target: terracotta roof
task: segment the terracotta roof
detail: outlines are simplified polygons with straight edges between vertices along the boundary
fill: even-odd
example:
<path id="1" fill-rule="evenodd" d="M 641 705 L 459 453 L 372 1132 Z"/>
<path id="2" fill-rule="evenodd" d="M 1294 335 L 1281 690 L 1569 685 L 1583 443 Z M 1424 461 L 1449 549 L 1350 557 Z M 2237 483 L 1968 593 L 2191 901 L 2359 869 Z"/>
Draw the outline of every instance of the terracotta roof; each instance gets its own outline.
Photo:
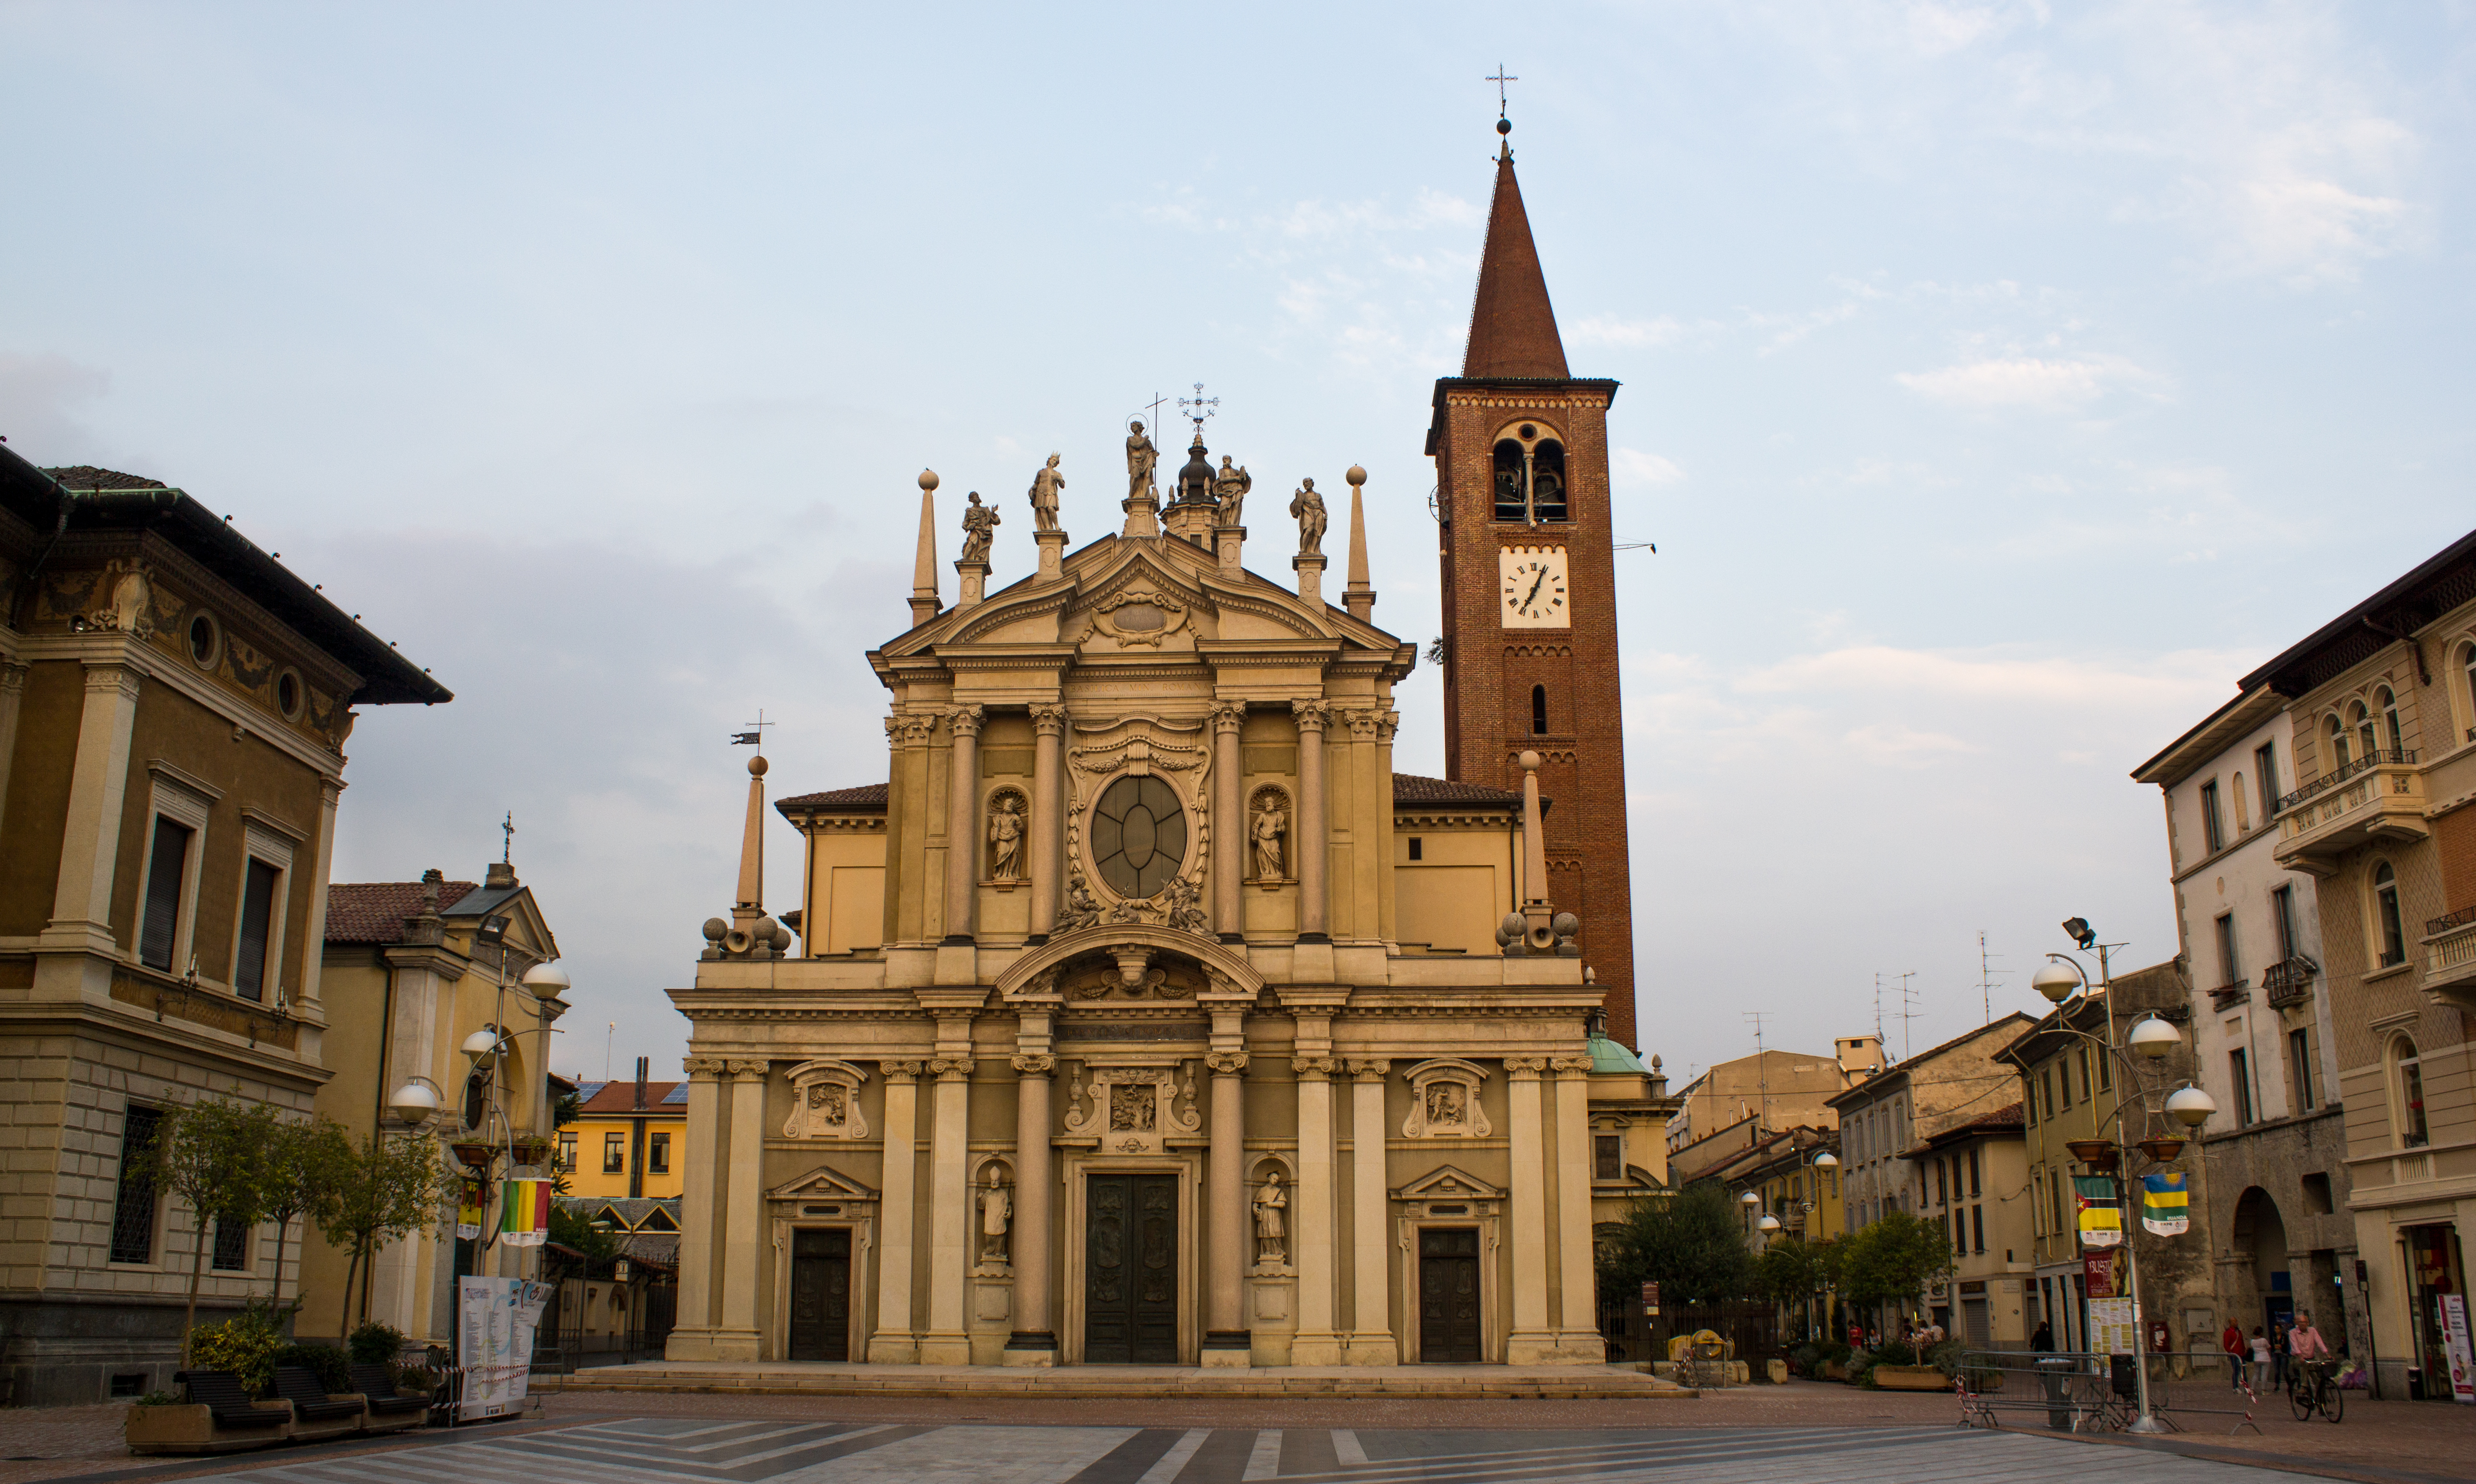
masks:
<path id="1" fill-rule="evenodd" d="M 161 489 L 168 487 L 159 481 L 94 466 L 75 466 L 48 468 L 43 471 L 62 485 L 76 491 L 98 489 Z"/>
<path id="2" fill-rule="evenodd" d="M 1518 806 L 1522 804 L 1521 792 L 1473 783 L 1396 773 L 1393 777 L 1393 799 L 1396 806 L 1406 804 L 1457 804 Z"/>
<path id="3" fill-rule="evenodd" d="M 796 813 L 847 813 L 859 814 L 882 812 L 888 807 L 889 784 L 881 782 L 786 797 L 777 801 L 775 807 L 787 818 Z"/>
<path id="4" fill-rule="evenodd" d="M 1988 1115 L 1944 1128 L 1929 1136 L 1912 1149 L 1903 1151 L 1903 1157 L 1913 1156 L 1937 1147 L 1976 1135 L 2025 1129 L 2023 1102 L 2016 1101 Z"/>
<path id="5" fill-rule="evenodd" d="M 330 885 L 325 941 L 332 943 L 395 943 L 402 939 L 406 920 L 421 910 L 424 882 L 334 883 Z M 439 901 L 442 916 L 462 898 L 477 890 L 476 882 L 447 881 L 439 884 Z"/>
<path id="6" fill-rule="evenodd" d="M 579 1117 L 590 1117 L 633 1114 L 635 1110 L 634 1101 L 635 1082 L 624 1079 L 607 1082 L 589 1099 L 580 1103 Z M 673 1089 L 684 1087 L 685 1083 L 649 1080 L 646 1085 L 647 1113 L 675 1111 L 685 1103 L 683 1098 L 678 1102 L 669 1102 Z"/>
<path id="7" fill-rule="evenodd" d="M 1569 370 L 1509 152 L 1500 155 L 1462 374 L 1466 378 L 1568 378 Z"/>

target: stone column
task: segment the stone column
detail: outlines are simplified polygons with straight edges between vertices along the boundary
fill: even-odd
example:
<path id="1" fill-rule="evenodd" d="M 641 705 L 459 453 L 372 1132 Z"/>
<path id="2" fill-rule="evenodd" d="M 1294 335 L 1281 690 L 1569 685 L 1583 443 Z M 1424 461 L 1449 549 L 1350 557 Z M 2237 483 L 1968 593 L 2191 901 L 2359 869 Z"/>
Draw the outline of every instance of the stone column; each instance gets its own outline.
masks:
<path id="1" fill-rule="evenodd" d="M 1223 702 L 1214 710 L 1213 807 L 1211 870 L 1214 885 L 1214 919 L 1220 941 L 1231 944 L 1244 943 L 1244 883 L 1249 847 L 1249 829 L 1241 789 L 1242 777 L 1240 736 L 1246 713 L 1245 702 Z"/>
<path id="2" fill-rule="evenodd" d="M 320 783 L 320 810 L 314 848 L 310 911 L 299 979 L 301 999 L 308 1011 L 323 1023 L 321 975 L 329 900 L 329 880 L 332 869 L 334 822 L 340 793 L 346 785 L 338 779 L 322 778 Z M 537 1053 L 547 1058 L 548 1037 L 541 1037 Z M 0 779 L 0 788 L 5 788 L 5 779 Z"/>
<path id="3" fill-rule="evenodd" d="M 134 720 L 142 679 L 135 669 L 113 661 L 86 666 L 84 702 L 78 731 L 52 918 L 38 938 L 39 946 L 111 953 L 116 946 L 110 923 L 111 893 L 115 879 Z"/>
<path id="4" fill-rule="evenodd" d="M 1033 794 L 1026 846 L 1031 880 L 1029 946 L 1045 943 L 1053 929 L 1062 884 L 1064 801 L 1063 737 L 1067 713 L 1061 705 L 1044 704 L 1029 707 L 1036 734 Z"/>
<path id="5" fill-rule="evenodd" d="M 1251 1209 L 1244 1175 L 1244 1074 L 1250 1058 L 1244 1051 L 1213 1051 L 1204 1059 L 1212 1075 L 1208 1186 L 1205 1202 L 1206 1243 L 1206 1330 L 1201 1358 L 1206 1368 L 1244 1368 L 1251 1363 L 1251 1340 L 1244 1313 L 1244 1278 L 1251 1234 Z"/>
<path id="6" fill-rule="evenodd" d="M 947 813 L 947 878 L 943 945 L 969 946 L 975 942 L 974 919 L 980 852 L 978 739 L 986 713 L 978 705 L 958 705 L 949 712 L 952 734 L 952 772 Z"/>
<path id="7" fill-rule="evenodd" d="M 27 665 L 0 659 L 0 827 L 5 827 L 7 794 L 22 705 L 23 687 L 28 672 Z"/>
<path id="8" fill-rule="evenodd" d="M 762 1359 L 756 1311 L 757 1277 L 764 1216 L 762 1196 L 764 1102 L 769 1065 L 764 1059 L 731 1059 L 727 1067 L 732 1080 L 722 1282 L 722 1322 L 713 1345 L 717 1360 L 752 1360 Z"/>
<path id="9" fill-rule="evenodd" d="M 968 1189 L 968 1100 L 973 1059 L 967 1054 L 940 1056 L 928 1062 L 928 1071 L 936 1077 L 931 1113 L 931 1159 L 928 1323 L 920 1340 L 919 1360 L 922 1365 L 970 1365 L 971 1348 L 965 1321 L 966 1283 L 971 1249 L 973 1205 Z"/>
<path id="10" fill-rule="evenodd" d="M 1346 1360 L 1342 1336 L 1335 1331 L 1334 1195 L 1331 1076 L 1340 1067 L 1330 1056 L 1302 1055 L 1292 1058 L 1298 1080 L 1298 1175 L 1295 1207 L 1297 1218 L 1294 1256 L 1299 1278 L 1298 1328 L 1293 1341 L 1292 1365 L 1337 1366 Z"/>
<path id="11" fill-rule="evenodd" d="M 1360 1059 L 1348 1063 L 1352 1081 L 1352 1184 L 1353 1326 L 1349 1358 L 1351 1365 L 1382 1366 L 1399 1363 L 1399 1348 L 1391 1330 L 1388 1223 L 1387 1133 L 1384 1103 L 1389 1060 Z"/>
<path id="12" fill-rule="evenodd" d="M 675 1360 L 712 1360 L 712 1332 L 715 1327 L 712 1280 L 721 1214 L 715 1201 L 715 1175 L 724 1166 L 721 1153 L 722 1110 L 719 1079 L 727 1066 L 722 1058 L 691 1056 L 682 1064 L 690 1081 L 684 1143 L 684 1184 L 675 1327 L 666 1346 L 666 1357 Z"/>
<path id="13" fill-rule="evenodd" d="M 1312 943 L 1328 942 L 1328 819 L 1325 781 L 1325 732 L 1329 714 L 1327 702 L 1300 700 L 1291 703 L 1299 732 L 1300 799 L 1294 842 L 1300 895 L 1298 940 Z"/>
<path id="14" fill-rule="evenodd" d="M 1545 1058 L 1513 1056 L 1502 1061 L 1509 1079 L 1510 1209 L 1513 1284 L 1512 1323 L 1505 1362 L 1517 1365 L 1547 1363 L 1554 1359 L 1555 1338 L 1548 1323 L 1548 1240 L 1544 1175 L 1540 1161 L 1544 1157 L 1541 1076 L 1547 1066 Z"/>
<path id="15" fill-rule="evenodd" d="M 924 1067 L 920 1060 L 883 1060 L 879 1068 L 885 1082 L 883 1157 L 880 1178 L 879 1229 L 877 1246 L 879 1289 L 877 1328 L 869 1343 L 867 1358 L 871 1364 L 909 1364 L 918 1361 L 917 1342 L 912 1327 L 912 1289 L 917 1144 L 917 1078 Z"/>
<path id="16" fill-rule="evenodd" d="M 1602 1361 L 1606 1352 L 1597 1329 L 1597 1298 L 1590 1180 L 1591 1153 L 1588 1125 L 1588 1083 L 1593 1060 L 1587 1055 L 1555 1058 L 1549 1067 L 1555 1076 L 1555 1133 L 1542 1156 L 1552 1160 L 1557 1177 L 1557 1246 L 1559 1254 L 1561 1309 L 1557 1323 L 1565 1359 L 1585 1364 Z"/>
<path id="17" fill-rule="evenodd" d="M 1007 1366 L 1053 1367 L 1059 1348 L 1052 1322 L 1051 1240 L 1052 1221 L 1052 1100 L 1055 1057 L 1047 1051 L 1046 1016 L 1041 1016 L 1040 1051 L 1017 1054 L 1011 1061 L 1017 1076 L 1016 1185 L 1011 1250 L 1015 1324 L 1002 1360 Z"/>

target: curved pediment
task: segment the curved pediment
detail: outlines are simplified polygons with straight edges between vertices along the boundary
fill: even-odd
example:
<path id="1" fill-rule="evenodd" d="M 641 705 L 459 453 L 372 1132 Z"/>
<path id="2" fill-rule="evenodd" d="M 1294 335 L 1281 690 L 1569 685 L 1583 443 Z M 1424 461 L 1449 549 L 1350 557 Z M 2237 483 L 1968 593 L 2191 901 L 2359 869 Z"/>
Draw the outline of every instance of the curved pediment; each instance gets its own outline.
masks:
<path id="1" fill-rule="evenodd" d="M 1266 982 L 1239 950 L 1200 934 L 1160 927 L 1103 923 L 1056 934 L 1046 944 L 1022 953 L 994 982 L 1001 1000 L 1024 996 L 1058 996 L 1077 1001 L 1154 999 L 1190 1001 L 1201 994 L 1259 994 Z M 1118 982 L 1109 986 L 1096 976 L 1114 969 Z"/>

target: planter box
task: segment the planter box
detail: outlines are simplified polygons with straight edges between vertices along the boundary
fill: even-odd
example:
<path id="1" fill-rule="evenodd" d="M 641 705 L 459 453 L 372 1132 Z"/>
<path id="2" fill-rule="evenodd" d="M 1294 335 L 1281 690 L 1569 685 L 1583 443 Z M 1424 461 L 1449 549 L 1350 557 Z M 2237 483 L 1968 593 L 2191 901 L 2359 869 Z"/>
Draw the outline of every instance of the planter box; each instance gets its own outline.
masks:
<path id="1" fill-rule="evenodd" d="M 1821 1379 L 1845 1382 L 1848 1378 L 1847 1367 L 1842 1362 L 1823 1362 L 1820 1368 L 1820 1375 Z"/>
<path id="2" fill-rule="evenodd" d="M 176 1453 L 213 1453 L 250 1449 L 284 1443 L 292 1435 L 289 1422 L 267 1428 L 217 1429 L 210 1409 L 203 1404 L 184 1403 L 130 1407 L 125 1419 L 125 1439 L 132 1451 L 142 1454 Z M 259 1410 L 275 1410 L 289 1415 L 289 1403 L 279 1400 L 253 1403 Z"/>
<path id="3" fill-rule="evenodd" d="M 1877 1389 L 1902 1391 L 1948 1391 L 1952 1382 L 1936 1367 L 1897 1366 L 1878 1365 L 1869 1373 Z"/>
<path id="4" fill-rule="evenodd" d="M 362 1430 L 367 1420 L 367 1412 L 364 1408 L 345 1417 L 310 1422 L 295 1418 L 290 1426 L 289 1437 L 297 1441 L 312 1441 L 346 1436 Z M 361 1399 L 359 1393 L 328 1394 L 328 1400 L 360 1403 Z"/>

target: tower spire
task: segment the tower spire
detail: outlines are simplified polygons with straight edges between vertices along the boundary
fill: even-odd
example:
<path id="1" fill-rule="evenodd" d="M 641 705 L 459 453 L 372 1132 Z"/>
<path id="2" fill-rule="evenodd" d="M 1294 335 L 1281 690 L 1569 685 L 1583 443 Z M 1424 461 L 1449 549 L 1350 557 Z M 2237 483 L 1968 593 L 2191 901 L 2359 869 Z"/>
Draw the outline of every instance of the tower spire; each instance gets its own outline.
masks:
<path id="1" fill-rule="evenodd" d="M 1507 141 L 1498 154 L 1494 192 L 1462 375 L 1467 378 L 1566 378 L 1570 375 Z M 1510 121 L 1500 116 L 1497 130 L 1509 137 Z"/>
<path id="2" fill-rule="evenodd" d="M 940 607 L 937 582 L 933 494 L 939 481 L 933 471 L 924 470 L 917 481 L 923 493 L 913 588 L 909 601 L 914 628 L 936 616 Z"/>
<path id="3" fill-rule="evenodd" d="M 1376 595 L 1371 584 L 1363 504 L 1363 487 L 1367 475 L 1364 467 L 1354 464 L 1345 474 L 1351 490 L 1350 527 L 1344 606 L 1351 616 L 1363 622 L 1369 620 Z"/>

